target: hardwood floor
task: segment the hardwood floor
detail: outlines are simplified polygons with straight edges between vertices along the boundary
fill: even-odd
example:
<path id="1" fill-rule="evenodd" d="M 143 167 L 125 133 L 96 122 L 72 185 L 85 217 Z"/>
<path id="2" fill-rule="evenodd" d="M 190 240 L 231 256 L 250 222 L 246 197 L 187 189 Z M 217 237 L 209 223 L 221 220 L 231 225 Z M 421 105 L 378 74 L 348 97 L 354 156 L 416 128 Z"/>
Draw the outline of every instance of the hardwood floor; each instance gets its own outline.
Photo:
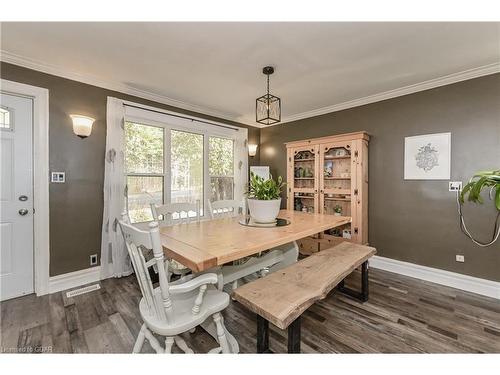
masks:
<path id="1" fill-rule="evenodd" d="M 304 313 L 302 323 L 302 353 L 473 353 L 486 352 L 500 353 L 500 301 L 378 270 L 370 269 L 370 300 L 363 304 L 338 294 L 333 293 Z M 137 308 L 140 295 L 134 275 L 126 278 L 103 280 L 100 290 L 68 299 L 63 292 L 37 298 L 33 294 L 1 303 L 1 313 L 0 352 L 130 353 L 141 323 Z M 256 353 L 256 317 L 234 301 L 224 313 L 226 326 L 239 342 L 241 353 Z M 195 333 L 184 336 L 195 352 L 205 352 L 216 346 L 215 340 L 199 327 Z M 276 352 L 286 352 L 286 333 L 270 325 L 270 348 Z M 359 272 L 348 277 L 347 285 L 355 287 L 359 284 Z M 154 352 L 146 342 L 142 352 Z"/>

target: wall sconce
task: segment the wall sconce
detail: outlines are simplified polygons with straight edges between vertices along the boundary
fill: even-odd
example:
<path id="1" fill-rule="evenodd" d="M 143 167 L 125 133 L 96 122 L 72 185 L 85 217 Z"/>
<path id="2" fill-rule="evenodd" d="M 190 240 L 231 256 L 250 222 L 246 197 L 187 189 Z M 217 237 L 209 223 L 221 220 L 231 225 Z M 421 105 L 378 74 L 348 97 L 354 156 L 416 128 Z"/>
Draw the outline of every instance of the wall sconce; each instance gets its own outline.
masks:
<path id="1" fill-rule="evenodd" d="M 73 123 L 73 130 L 75 134 L 79 137 L 83 139 L 87 137 L 91 134 L 92 128 L 93 122 L 94 124 L 95 119 L 86 116 L 78 115 L 69 115 L 72 119 Z"/>
<path id="2" fill-rule="evenodd" d="M 256 154 L 257 149 L 257 145 L 255 144 L 249 144 L 248 147 L 249 155 L 250 157 L 254 157 Z"/>

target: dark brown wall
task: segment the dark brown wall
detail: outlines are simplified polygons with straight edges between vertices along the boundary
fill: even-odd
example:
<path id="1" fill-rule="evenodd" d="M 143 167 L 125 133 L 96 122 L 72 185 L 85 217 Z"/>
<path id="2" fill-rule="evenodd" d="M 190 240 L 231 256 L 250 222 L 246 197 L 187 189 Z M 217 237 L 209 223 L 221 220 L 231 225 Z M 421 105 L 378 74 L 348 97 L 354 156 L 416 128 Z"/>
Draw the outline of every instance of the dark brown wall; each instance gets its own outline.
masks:
<path id="1" fill-rule="evenodd" d="M 368 131 L 371 136 L 369 155 L 369 240 L 382 256 L 492 280 L 500 281 L 500 242 L 488 248 L 481 248 L 472 244 L 459 230 L 455 194 L 448 192 L 448 181 L 405 181 L 403 177 L 404 137 L 429 133 L 452 132 L 452 161 L 451 180 L 467 181 L 475 171 L 487 169 L 500 168 L 500 73 L 364 106 L 267 128 L 261 130 L 260 160 L 262 165 L 270 165 L 273 174 L 286 176 L 286 159 L 284 142 L 362 130 Z M 496 211 L 490 201 L 482 207 L 465 207 L 466 219 L 474 233 L 484 240 L 491 238 Z M 465 254 L 465 263 L 456 263 L 454 254 Z"/>
<path id="2" fill-rule="evenodd" d="M 53 276 L 83 269 L 89 267 L 89 256 L 96 253 L 100 255 L 101 228 L 102 222 L 105 141 L 106 131 L 106 109 L 107 95 L 144 104 L 194 115 L 234 125 L 247 127 L 243 125 L 191 112 L 127 95 L 9 64 L 2 62 L 0 66 L 0 78 L 46 88 L 49 90 L 49 113 L 50 171 L 66 171 L 66 184 L 50 184 L 50 275 Z M 70 113 L 81 114 L 96 118 L 90 138 L 82 140 L 73 134 Z M 249 143 L 259 143 L 259 129 L 249 127 Z M 258 165 L 259 157 L 248 158 L 250 165 Z"/>

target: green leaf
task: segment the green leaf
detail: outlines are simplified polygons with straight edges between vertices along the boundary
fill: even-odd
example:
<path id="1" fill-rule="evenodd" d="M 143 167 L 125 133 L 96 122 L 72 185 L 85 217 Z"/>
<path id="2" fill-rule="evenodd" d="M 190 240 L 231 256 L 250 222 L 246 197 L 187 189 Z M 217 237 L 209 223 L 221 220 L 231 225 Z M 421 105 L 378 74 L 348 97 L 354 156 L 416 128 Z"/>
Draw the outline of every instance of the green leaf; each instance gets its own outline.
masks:
<path id="1" fill-rule="evenodd" d="M 494 199 L 496 208 L 500 211 L 500 170 L 494 170 L 490 171 L 478 171 L 465 186 L 461 192 L 459 198 L 460 203 L 464 204 L 466 196 L 468 201 L 475 203 L 483 203 L 484 201 L 481 195 L 482 191 L 486 188 L 491 189 L 491 192 L 495 191 L 495 197 Z M 492 196 L 490 192 L 490 200 Z"/>
<path id="2" fill-rule="evenodd" d="M 498 186 L 496 187 L 495 202 L 497 210 L 500 210 L 500 186 Z"/>

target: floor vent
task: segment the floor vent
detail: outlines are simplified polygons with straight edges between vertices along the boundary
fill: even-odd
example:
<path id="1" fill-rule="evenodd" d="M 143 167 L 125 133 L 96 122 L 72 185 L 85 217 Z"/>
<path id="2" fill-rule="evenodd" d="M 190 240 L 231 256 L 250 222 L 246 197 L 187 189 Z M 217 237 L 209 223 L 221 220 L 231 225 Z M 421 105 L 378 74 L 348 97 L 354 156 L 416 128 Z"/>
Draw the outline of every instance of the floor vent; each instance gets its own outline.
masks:
<path id="1" fill-rule="evenodd" d="M 94 291 L 100 289 L 100 284 L 94 284 L 89 286 L 88 286 L 77 289 L 72 290 L 66 293 L 67 298 L 75 297 L 76 296 Z"/>

